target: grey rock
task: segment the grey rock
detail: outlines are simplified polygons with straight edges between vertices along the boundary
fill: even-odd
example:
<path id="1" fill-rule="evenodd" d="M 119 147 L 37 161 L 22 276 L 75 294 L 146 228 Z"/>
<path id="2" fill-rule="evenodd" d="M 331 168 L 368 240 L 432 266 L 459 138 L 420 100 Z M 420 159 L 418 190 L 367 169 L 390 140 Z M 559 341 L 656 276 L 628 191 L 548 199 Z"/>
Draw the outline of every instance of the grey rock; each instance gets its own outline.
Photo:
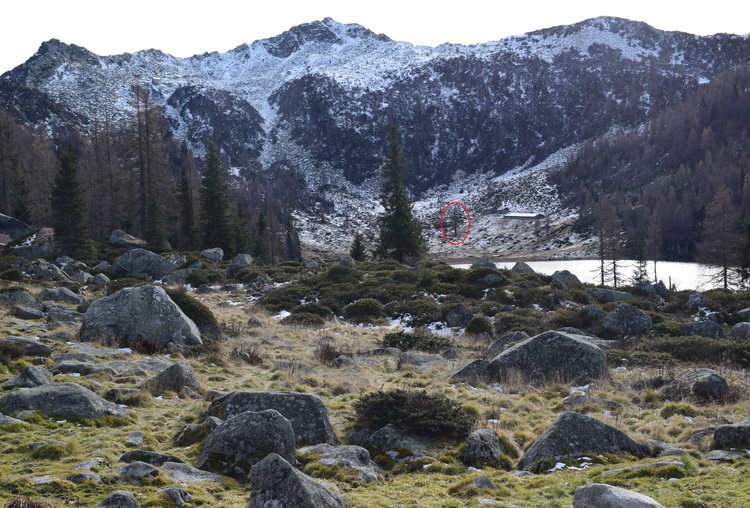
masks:
<path id="1" fill-rule="evenodd" d="M 62 307 L 53 306 L 46 308 L 48 323 L 54 323 L 77 324 L 83 322 L 84 314 L 78 312 L 72 309 Z"/>
<path id="2" fill-rule="evenodd" d="M 0 415 L 0 425 L 10 425 L 19 424 L 26 425 L 27 423 L 22 420 L 14 418 L 1 414 Z"/>
<path id="3" fill-rule="evenodd" d="M 77 284 L 84 285 L 89 284 L 93 280 L 93 276 L 89 273 L 79 269 L 75 269 L 71 275 L 71 279 Z"/>
<path id="4" fill-rule="evenodd" d="M 141 431 L 136 431 L 130 433 L 126 435 L 126 445 L 133 447 L 138 447 L 142 445 L 144 441 L 145 437 L 145 433 Z"/>
<path id="5" fill-rule="evenodd" d="M 552 275 L 553 280 L 563 284 L 564 286 L 577 288 L 582 286 L 580 279 L 574 274 L 567 270 L 562 270 L 560 271 L 555 271 Z"/>
<path id="6" fill-rule="evenodd" d="M 111 282 L 109 277 L 102 273 L 97 273 L 93 278 L 91 282 L 94 286 L 99 287 L 105 287 L 109 286 Z"/>
<path id="7" fill-rule="evenodd" d="M 682 334 L 686 336 L 699 336 L 709 338 L 724 338 L 725 334 L 720 325 L 711 320 L 703 320 L 699 321 L 694 321 L 684 324 L 682 328 Z"/>
<path id="8" fill-rule="evenodd" d="M 45 357 L 51 356 L 53 350 L 48 346 L 40 342 L 39 337 L 29 336 L 21 336 L 15 337 L 7 337 L 3 339 L 0 339 L 0 344 L 7 344 L 22 348 L 24 356 Z"/>
<path id="9" fill-rule="evenodd" d="M 144 382 L 143 387 L 155 393 L 160 393 L 168 391 L 180 393 L 186 389 L 197 391 L 201 391 L 201 385 L 195 374 L 189 364 L 184 362 L 180 362 L 173 365 L 163 371 L 153 378 Z"/>
<path id="10" fill-rule="evenodd" d="M 139 338 L 149 341 L 159 346 L 165 346 L 170 342 L 180 345 L 194 346 L 202 344 L 200 332 L 194 322 L 184 314 L 161 287 L 148 285 L 140 287 L 125 288 L 110 296 L 104 297 L 91 303 L 86 312 L 80 332 L 81 341 L 93 341 L 101 338 L 104 342 L 132 346 L 136 344 Z"/>
<path id="11" fill-rule="evenodd" d="M 34 230 L 33 228 L 22 221 L 8 215 L 0 214 L 0 234 L 5 235 L 11 240 L 15 240 L 24 236 L 32 234 Z"/>
<path id="12" fill-rule="evenodd" d="M 500 467 L 500 458 L 503 451 L 500 441 L 495 431 L 491 429 L 481 429 L 471 433 L 467 439 L 464 453 L 463 462 L 469 465 L 481 464 L 487 466 L 496 467 Z"/>
<path id="13" fill-rule="evenodd" d="M 138 462 L 142 462 L 156 466 L 162 466 L 165 462 L 181 463 L 185 462 L 178 457 L 172 455 L 143 450 L 133 450 L 122 455 L 118 461 L 127 463 Z"/>
<path id="14" fill-rule="evenodd" d="M 486 267 L 496 269 L 496 264 L 492 259 L 488 257 L 484 257 L 477 260 L 471 264 L 470 269 L 474 270 L 475 269 Z"/>
<path id="15" fill-rule="evenodd" d="M 652 453 L 648 446 L 636 442 L 622 432 L 591 417 L 573 412 L 563 412 L 534 442 L 525 452 L 518 464 L 519 469 L 537 472 L 549 461 L 572 457 L 579 457 L 589 454 L 607 453 L 628 454 L 639 456 L 646 456 Z"/>
<path id="16" fill-rule="evenodd" d="M 177 269 L 177 265 L 173 262 L 153 252 L 140 248 L 136 248 L 126 252 L 115 259 L 112 268 L 113 272 L 117 275 L 144 274 L 156 280 L 161 279 L 173 272 Z"/>
<path id="17" fill-rule="evenodd" d="M 602 324 L 603 328 L 611 333 L 622 335 L 638 335 L 652 326 L 652 320 L 645 312 L 631 305 L 623 303 L 619 305 L 616 309 L 605 318 Z"/>
<path id="18" fill-rule="evenodd" d="M 506 283 L 506 279 L 497 273 L 490 273 L 478 280 L 480 285 L 485 288 L 493 288 L 498 287 Z"/>
<path id="19" fill-rule="evenodd" d="M 489 381 L 489 375 L 488 362 L 482 358 L 471 362 L 459 368 L 451 374 L 449 381 L 454 382 L 463 382 L 473 386 Z"/>
<path id="20" fill-rule="evenodd" d="M 598 397 L 592 396 L 588 395 L 575 395 L 569 396 L 563 399 L 560 404 L 562 407 L 568 409 L 581 407 L 593 404 L 599 405 L 603 408 L 611 411 L 619 409 L 623 406 L 619 403 Z"/>
<path id="21" fill-rule="evenodd" d="M 741 322 L 733 326 L 732 332 L 732 336 L 738 339 L 745 340 L 750 339 L 750 322 Z"/>
<path id="22" fill-rule="evenodd" d="M 677 400 L 684 398 L 695 398 L 703 400 L 723 400 L 728 395 L 729 389 L 725 378 L 715 371 L 705 368 L 699 368 L 686 371 L 677 376 L 674 380 L 662 388 L 663 394 L 670 399 Z"/>
<path id="23" fill-rule="evenodd" d="M 302 266 L 307 269 L 316 269 L 320 268 L 320 264 L 317 260 L 313 259 L 307 259 L 302 262 Z"/>
<path id="24" fill-rule="evenodd" d="M 605 354 L 602 349 L 580 336 L 557 331 L 548 331 L 516 344 L 499 354 L 490 361 L 488 367 L 491 380 L 502 381 L 511 372 L 518 372 L 528 381 L 544 381 L 554 380 L 564 382 L 586 383 L 599 379 L 609 379 L 610 375 L 607 367 Z"/>
<path id="25" fill-rule="evenodd" d="M 21 305 L 17 305 L 13 307 L 12 312 L 13 316 L 17 317 L 21 319 L 28 319 L 33 320 L 40 319 L 44 318 L 44 314 L 41 310 L 31 307 Z"/>
<path id="26" fill-rule="evenodd" d="M 651 298 L 652 297 L 656 297 L 658 294 L 654 285 L 649 282 L 645 282 L 638 284 L 635 288 L 637 294 L 647 297 Z"/>
<path id="27" fill-rule="evenodd" d="M 692 311 L 697 311 L 700 309 L 708 308 L 710 304 L 707 298 L 701 292 L 696 292 L 691 295 L 688 299 L 687 304 L 688 309 Z"/>
<path id="28" fill-rule="evenodd" d="M 31 365 L 27 365 L 18 376 L 2 383 L 2 388 L 5 390 L 10 390 L 17 387 L 22 388 L 30 388 L 43 385 L 48 385 L 53 383 L 52 375 L 48 370 Z"/>
<path id="29" fill-rule="evenodd" d="M 249 507 L 254 508 L 288 507 L 303 508 L 346 508 L 350 505 L 338 494 L 324 487 L 305 474 L 298 471 L 287 461 L 273 452 L 252 467 L 249 477 L 252 486 Z"/>
<path id="30" fill-rule="evenodd" d="M 214 262 L 221 262 L 224 256 L 224 250 L 218 247 L 214 247 L 216 248 L 205 249 L 200 253 L 200 257 L 207 259 Z"/>
<path id="31" fill-rule="evenodd" d="M 88 472 L 90 473 L 77 473 L 70 476 L 68 480 L 76 484 L 81 484 L 89 482 L 90 483 L 101 483 L 101 478 L 95 473 Z"/>
<path id="32" fill-rule="evenodd" d="M 12 248 L 12 252 L 17 256 L 29 258 L 48 258 L 54 255 L 57 247 L 55 241 L 53 228 L 43 227 L 38 230 L 26 240 L 24 240 L 23 245 L 17 245 Z M 50 265 L 55 267 L 59 273 L 63 273 L 54 265 Z"/>
<path id="33" fill-rule="evenodd" d="M 730 425 L 723 425 L 717 426 L 714 432 L 714 444 L 716 448 L 750 448 L 750 420 L 744 420 L 736 424 Z"/>
<path id="34" fill-rule="evenodd" d="M 78 305 L 83 303 L 86 299 L 82 295 L 74 293 L 70 289 L 63 287 L 57 287 L 55 288 L 45 288 L 39 293 L 38 298 L 43 301 L 50 301 L 66 303 L 73 305 Z"/>
<path id="35" fill-rule="evenodd" d="M 104 364 L 96 364 L 88 362 L 63 361 L 53 367 L 53 372 L 56 374 L 79 374 L 85 376 L 87 375 L 103 373 L 109 375 L 114 376 L 118 373 L 114 369 Z"/>
<path id="36" fill-rule="evenodd" d="M 589 288 L 587 291 L 590 296 L 600 304 L 614 302 L 625 302 L 631 300 L 632 296 L 630 293 L 602 288 Z"/>
<path id="37" fill-rule="evenodd" d="M 356 264 L 355 260 L 349 256 L 345 256 L 347 257 L 342 258 L 340 262 L 341 265 L 346 266 L 352 266 Z"/>
<path id="38" fill-rule="evenodd" d="M 595 483 L 579 487 L 574 493 L 573 508 L 664 508 L 664 506 L 649 497 L 642 494 L 606 484 Z"/>
<path id="39" fill-rule="evenodd" d="M 98 263 L 93 267 L 93 270 L 101 272 L 107 271 L 111 268 L 109 263 L 105 261 L 102 261 Z"/>
<path id="40" fill-rule="evenodd" d="M 247 411 L 230 418 L 213 430 L 200 446 L 196 463 L 199 468 L 206 468 L 214 472 L 240 479 L 246 478 L 250 471 L 250 467 L 270 453 L 276 453 L 293 463 L 296 459 L 295 438 L 291 423 L 276 410 L 270 409 L 258 412 Z"/>
<path id="41" fill-rule="evenodd" d="M 240 270 L 245 267 L 250 266 L 254 264 L 254 260 L 251 255 L 242 253 L 236 255 L 231 261 L 227 269 L 227 274 L 231 277 Z"/>
<path id="42" fill-rule="evenodd" d="M 25 289 L 15 287 L 10 288 L 0 289 L 0 304 L 12 307 L 17 305 L 41 310 L 42 306 L 39 300 Z"/>
<path id="43" fill-rule="evenodd" d="M 480 490 L 485 489 L 493 490 L 497 490 L 498 488 L 488 477 L 484 475 L 480 475 L 471 483 L 476 488 Z"/>
<path id="44" fill-rule="evenodd" d="M 404 453 L 411 454 L 417 456 L 423 456 L 428 454 L 433 444 L 431 440 L 419 436 L 415 436 L 401 431 L 395 425 L 388 424 L 368 436 L 364 441 L 365 448 L 379 450 L 393 457 L 402 458 Z"/>
<path id="45" fill-rule="evenodd" d="M 371 460 L 370 454 L 365 448 L 354 445 L 342 445 L 336 446 L 328 444 L 319 444 L 300 449 L 298 452 L 303 454 L 310 453 L 320 456 L 318 461 L 327 466 L 338 464 L 342 466 L 356 471 L 360 481 L 367 483 L 368 482 L 377 481 L 383 472 L 381 468 Z"/>
<path id="46" fill-rule="evenodd" d="M 118 490 L 113 493 L 102 501 L 96 508 L 140 508 L 140 505 L 132 493 L 122 490 Z"/>
<path id="47" fill-rule="evenodd" d="M 174 506 L 182 506 L 187 503 L 191 501 L 192 497 L 188 492 L 183 489 L 179 488 L 168 488 L 157 491 L 157 494 L 161 494 L 171 500 Z"/>
<path id="48" fill-rule="evenodd" d="M 198 469 L 187 464 L 174 462 L 165 462 L 161 467 L 164 475 L 180 483 L 187 483 L 203 481 L 216 481 L 220 479 L 221 475 Z"/>
<path id="49" fill-rule="evenodd" d="M 513 331 L 506 333 L 492 343 L 487 350 L 484 355 L 486 359 L 490 360 L 512 345 L 526 340 L 530 338 L 528 334 L 522 331 Z"/>
<path id="50" fill-rule="evenodd" d="M 728 450 L 713 450 L 705 455 L 704 459 L 709 460 L 715 462 L 724 463 L 733 462 L 739 459 L 746 459 L 749 457 L 746 451 L 741 452 Z"/>
<path id="51" fill-rule="evenodd" d="M 181 269 L 175 271 L 168 275 L 162 278 L 162 283 L 173 286 L 181 284 L 185 284 L 192 271 L 187 269 Z"/>
<path id="52" fill-rule="evenodd" d="M 273 408 L 289 420 L 294 430 L 297 445 L 309 445 L 323 443 L 334 444 L 338 443 L 329 420 L 327 409 L 320 398 L 315 394 L 292 392 L 275 392 L 271 391 L 263 392 L 235 391 L 214 400 L 209 407 L 207 412 L 208 416 L 216 416 L 225 420 L 246 411 L 261 411 Z"/>
<path id="53" fill-rule="evenodd" d="M 664 283 L 664 282 L 660 280 L 655 285 L 654 283 L 654 288 L 656 292 L 660 297 L 665 298 L 669 296 L 669 290 Z"/>
<path id="54" fill-rule="evenodd" d="M 151 465 L 140 461 L 135 461 L 121 468 L 116 469 L 115 472 L 119 474 L 122 480 L 133 483 L 139 483 L 143 480 L 156 478 L 160 474 L 158 469 Z"/>
<path id="55" fill-rule="evenodd" d="M 456 327 L 461 328 L 467 325 L 473 316 L 470 310 L 463 304 L 457 304 L 450 308 L 445 315 L 445 319 L 449 327 L 453 328 Z"/>
<path id="56" fill-rule="evenodd" d="M 139 248 L 144 248 L 148 245 L 146 241 L 135 237 L 121 230 L 117 229 L 112 231 L 109 238 L 109 242 L 113 245 L 130 249 Z"/>
<path id="57" fill-rule="evenodd" d="M 128 417 L 128 412 L 114 404 L 105 400 L 90 390 L 74 383 L 61 383 L 40 386 L 10 393 L 0 399 L 0 412 L 7 414 L 26 410 L 39 411 L 48 416 L 53 416 L 71 419 L 90 419 L 94 420 L 105 416 Z"/>
<path id="58" fill-rule="evenodd" d="M 527 263 L 523 262 L 516 262 L 512 268 L 510 270 L 511 272 L 518 273 L 535 273 L 535 272 Z"/>
<path id="59" fill-rule="evenodd" d="M 94 355 L 87 353 L 56 353 L 54 356 L 55 362 L 59 364 L 60 363 L 66 361 L 72 361 L 88 363 L 96 363 L 96 358 Z"/>

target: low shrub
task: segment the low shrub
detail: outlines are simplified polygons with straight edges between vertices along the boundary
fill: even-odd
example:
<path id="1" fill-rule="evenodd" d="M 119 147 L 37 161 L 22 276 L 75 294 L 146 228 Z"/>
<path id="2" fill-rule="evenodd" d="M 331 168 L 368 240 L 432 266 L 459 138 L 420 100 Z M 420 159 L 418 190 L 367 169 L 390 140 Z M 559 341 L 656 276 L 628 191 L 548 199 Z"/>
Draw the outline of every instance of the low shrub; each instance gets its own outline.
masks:
<path id="1" fill-rule="evenodd" d="M 24 280 L 24 275 L 22 271 L 15 269 L 11 268 L 0 272 L 0 279 L 2 279 L 10 281 L 14 281 L 18 282 Z"/>
<path id="2" fill-rule="evenodd" d="M 356 415 L 356 424 L 361 427 L 380 428 L 389 423 L 404 431 L 419 435 L 425 435 L 447 439 L 464 439 L 471 431 L 477 419 L 476 411 L 452 400 L 440 393 L 430 394 L 425 391 L 410 391 L 395 389 L 396 390 L 374 392 L 362 395 L 353 405 Z"/>
<path id="3" fill-rule="evenodd" d="M 283 310 L 287 310 L 292 309 L 299 305 L 301 300 L 305 298 L 307 290 L 299 284 L 293 283 L 268 292 L 260 301 L 260 305 L 268 311 L 277 313 Z"/>
<path id="4" fill-rule="evenodd" d="M 336 346 L 336 342 L 334 338 L 329 336 L 323 336 L 318 339 L 313 353 L 315 358 L 323 365 L 333 365 L 338 357 L 341 355 Z"/>
<path id="5" fill-rule="evenodd" d="M 280 321 L 280 323 L 286 326 L 320 328 L 325 325 L 325 321 L 320 315 L 304 312 L 300 312 L 295 314 L 291 314 Z"/>
<path id="6" fill-rule="evenodd" d="M 18 496 L 8 501 L 4 506 L 4 508 L 54 508 L 54 505 L 50 503 L 42 501 L 34 501 L 27 497 Z"/>
<path id="7" fill-rule="evenodd" d="M 384 307 L 382 303 L 372 298 L 364 298 L 351 303 L 344 308 L 344 317 L 349 321 L 356 323 L 372 323 L 380 319 L 385 317 Z"/>
<path id="8" fill-rule="evenodd" d="M 332 317 L 332 310 L 328 307 L 316 302 L 312 302 L 303 304 L 293 308 L 290 312 L 293 314 L 306 313 L 315 314 L 325 319 Z"/>
<path id="9" fill-rule="evenodd" d="M 491 335 L 493 334 L 493 327 L 491 322 L 485 317 L 478 316 L 472 318 L 467 325 L 465 330 L 467 334 L 477 335 L 481 333 L 487 333 Z"/>
<path id="10" fill-rule="evenodd" d="M 165 290 L 169 296 L 182 311 L 189 318 L 195 323 L 202 335 L 213 337 L 218 337 L 222 336 L 221 328 L 213 312 L 205 305 L 184 291 L 166 288 Z"/>
<path id="11" fill-rule="evenodd" d="M 432 353 L 440 352 L 446 349 L 451 345 L 450 341 L 447 337 L 436 335 L 425 329 L 420 328 L 411 333 L 408 333 L 403 331 L 386 334 L 383 339 L 383 346 L 399 348 L 403 351 L 416 350 Z"/>
<path id="12" fill-rule="evenodd" d="M 402 318 L 412 326 L 423 326 L 440 320 L 441 316 L 439 305 L 432 298 L 417 298 L 390 302 L 385 305 L 384 309 L 387 315 L 397 318 Z"/>
<path id="13" fill-rule="evenodd" d="M 226 273 L 221 270 L 200 269 L 200 270 L 192 270 L 186 279 L 186 283 L 194 287 L 197 287 L 203 285 L 211 285 L 224 283 L 226 279 Z"/>
<path id="14" fill-rule="evenodd" d="M 689 417 L 694 417 L 698 415 L 698 411 L 696 407 L 688 403 L 681 403 L 669 402 L 664 405 L 660 411 L 661 417 L 666 419 L 673 415 L 677 415 Z"/>
<path id="15" fill-rule="evenodd" d="M 24 349 L 20 346 L 10 343 L 0 343 L 0 364 L 9 365 L 14 362 L 21 358 L 24 354 Z"/>

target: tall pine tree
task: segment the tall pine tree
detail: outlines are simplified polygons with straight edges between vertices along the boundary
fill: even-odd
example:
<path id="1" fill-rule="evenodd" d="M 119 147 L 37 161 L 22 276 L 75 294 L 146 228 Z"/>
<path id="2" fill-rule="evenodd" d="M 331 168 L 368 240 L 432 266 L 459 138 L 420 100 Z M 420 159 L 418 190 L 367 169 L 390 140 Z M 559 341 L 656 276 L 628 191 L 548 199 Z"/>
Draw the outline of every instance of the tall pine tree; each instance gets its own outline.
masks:
<path id="1" fill-rule="evenodd" d="M 201 202 L 201 221 L 202 243 L 204 248 L 221 247 L 227 256 L 232 256 L 234 252 L 231 219 L 229 212 L 230 200 L 226 172 L 220 158 L 219 151 L 214 142 L 210 140 L 207 147 L 206 168 L 202 181 Z"/>
<path id="2" fill-rule="evenodd" d="M 82 188 L 78 180 L 78 158 L 71 144 L 68 144 L 60 156 L 58 164 L 58 172 L 52 185 L 51 194 L 52 225 L 55 231 L 55 240 L 62 252 L 71 256 L 75 257 L 85 254 L 89 243 L 85 221 L 86 207 Z"/>
<path id="3" fill-rule="evenodd" d="M 384 213 L 378 217 L 377 221 L 380 231 L 379 244 L 376 251 L 377 257 L 392 258 L 400 262 L 416 262 L 424 251 L 424 243 L 421 228 L 412 213 L 412 206 L 404 183 L 406 176 L 406 162 L 399 139 L 399 134 L 396 126 L 392 124 L 389 131 L 389 148 L 387 157 L 381 170 L 382 180 L 380 202 L 384 209 Z"/>

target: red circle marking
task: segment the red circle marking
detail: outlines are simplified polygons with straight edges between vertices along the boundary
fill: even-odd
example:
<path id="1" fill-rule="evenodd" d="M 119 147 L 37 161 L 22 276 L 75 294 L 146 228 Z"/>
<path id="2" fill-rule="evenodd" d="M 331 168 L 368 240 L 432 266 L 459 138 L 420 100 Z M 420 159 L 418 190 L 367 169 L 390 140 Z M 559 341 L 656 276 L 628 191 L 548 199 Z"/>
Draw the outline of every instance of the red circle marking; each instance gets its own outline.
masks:
<path id="1" fill-rule="evenodd" d="M 471 219 L 469 211 L 467 207 L 462 203 L 458 201 L 454 201 L 446 205 L 442 211 L 441 215 L 440 224 L 440 228 L 442 235 L 446 242 L 452 245 L 456 246 L 460 245 L 465 242 L 469 235 L 471 230 Z M 456 242 L 451 241 L 447 236 L 444 230 L 443 222 L 446 211 L 452 206 L 460 206 L 462 207 L 467 218 L 467 231 L 464 237 L 460 241 Z"/>

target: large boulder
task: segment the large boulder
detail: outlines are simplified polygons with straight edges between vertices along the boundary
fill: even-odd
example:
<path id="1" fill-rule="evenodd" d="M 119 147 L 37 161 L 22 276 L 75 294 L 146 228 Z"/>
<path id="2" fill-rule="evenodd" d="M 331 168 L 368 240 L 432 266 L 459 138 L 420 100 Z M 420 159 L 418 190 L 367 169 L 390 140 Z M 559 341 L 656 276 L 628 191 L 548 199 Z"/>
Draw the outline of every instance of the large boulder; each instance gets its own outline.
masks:
<path id="1" fill-rule="evenodd" d="M 481 383 L 487 382 L 489 378 L 488 362 L 483 359 L 477 359 L 459 368 L 451 374 L 449 380 L 452 382 L 463 382 L 475 386 Z"/>
<path id="2" fill-rule="evenodd" d="M 275 392 L 271 391 L 261 392 L 235 391 L 214 400 L 209 407 L 208 414 L 225 420 L 246 411 L 262 411 L 268 409 L 275 409 L 291 422 L 298 445 L 309 445 L 323 443 L 334 444 L 338 443 L 329 420 L 327 409 L 320 398 L 315 394 L 292 392 Z"/>
<path id="3" fill-rule="evenodd" d="M 481 268 L 489 268 L 496 269 L 496 264 L 492 259 L 488 257 L 483 257 L 471 263 L 470 269 L 475 270 Z"/>
<path id="4" fill-rule="evenodd" d="M 102 501 L 96 508 L 140 508 L 140 505 L 132 493 L 128 491 L 118 490 L 113 493 Z"/>
<path id="5" fill-rule="evenodd" d="M 485 353 L 485 358 L 490 359 L 495 357 L 506 349 L 514 344 L 521 342 L 530 338 L 526 332 L 520 331 L 512 331 L 506 333 L 491 344 Z"/>
<path id="6" fill-rule="evenodd" d="M 603 288 L 591 288 L 586 291 L 599 303 L 622 302 L 628 301 L 633 298 L 630 293 Z"/>
<path id="7" fill-rule="evenodd" d="M 133 236 L 120 229 L 112 230 L 109 240 L 110 244 L 120 247 L 124 247 L 129 249 L 144 248 L 148 245 L 146 241 Z"/>
<path id="8" fill-rule="evenodd" d="M 737 323 L 732 330 L 732 336 L 738 339 L 742 340 L 746 340 L 750 339 L 750 322 L 743 322 L 745 321 Z"/>
<path id="9" fill-rule="evenodd" d="M 336 464 L 355 471 L 360 481 L 365 483 L 378 480 L 382 470 L 377 464 L 372 461 L 370 454 L 367 449 L 354 445 L 341 445 L 319 444 L 300 449 L 299 454 L 311 454 L 317 457 L 319 462 L 327 467 Z"/>
<path id="10" fill-rule="evenodd" d="M 636 442 L 619 430 L 591 417 L 574 412 L 563 412 L 539 437 L 525 452 L 518 464 L 518 469 L 536 472 L 542 472 L 554 466 L 554 461 L 564 458 L 575 458 L 590 454 L 610 453 L 617 454 L 630 454 L 638 456 L 646 456 L 652 453 L 648 446 Z"/>
<path id="11" fill-rule="evenodd" d="M 141 248 L 136 248 L 126 252 L 115 259 L 112 269 L 115 274 L 120 276 L 132 274 L 144 274 L 156 280 L 161 279 L 176 270 L 177 266 L 174 262 L 155 253 Z"/>
<path id="12" fill-rule="evenodd" d="M 729 392 L 728 384 L 725 378 L 715 371 L 705 368 L 698 368 L 686 371 L 677 376 L 674 380 L 662 388 L 663 394 L 670 399 L 677 400 L 685 398 L 695 398 L 703 400 L 722 400 L 726 398 Z"/>
<path id="13" fill-rule="evenodd" d="M 194 322 L 184 314 L 161 287 L 147 285 L 133 288 L 125 288 L 112 295 L 93 301 L 86 311 L 80 333 L 81 341 L 92 341 L 100 339 L 104 342 L 130 346 L 135 345 L 139 339 L 150 342 L 162 348 L 171 342 L 180 345 L 194 346 L 202 344 L 200 332 Z"/>
<path id="14" fill-rule="evenodd" d="M 246 479 L 252 466 L 271 453 L 278 454 L 286 460 L 292 462 L 296 461 L 295 436 L 290 422 L 277 411 L 271 409 L 258 412 L 247 411 L 232 417 L 214 429 L 202 443 L 198 452 L 197 467 L 239 479 Z"/>
<path id="15" fill-rule="evenodd" d="M 623 303 L 619 305 L 616 309 L 605 318 L 602 323 L 603 328 L 611 333 L 621 335 L 638 335 L 652 326 L 652 320 L 645 312 L 631 305 Z"/>
<path id="16" fill-rule="evenodd" d="M 682 334 L 686 336 L 699 336 L 709 338 L 724 338 L 725 334 L 721 326 L 714 321 L 710 320 L 701 320 L 699 321 L 692 321 L 683 325 L 682 330 Z"/>
<path id="17" fill-rule="evenodd" d="M 200 383 L 189 364 L 185 362 L 180 362 L 173 365 L 156 375 L 155 377 L 144 382 L 143 388 L 147 389 L 153 392 L 158 393 L 169 391 L 178 393 L 187 390 L 200 391 L 201 387 Z"/>
<path id="18" fill-rule="evenodd" d="M 551 381 L 586 383 L 599 379 L 610 379 L 604 351 L 581 336 L 559 331 L 548 331 L 516 344 L 497 355 L 488 364 L 490 378 L 494 380 L 502 380 L 515 373 L 520 373 L 526 381 Z"/>
<path id="19" fill-rule="evenodd" d="M 5 390 L 10 390 L 17 387 L 22 388 L 30 388 L 43 385 L 48 385 L 53 383 L 53 379 L 52 375 L 48 370 L 31 365 L 27 365 L 18 376 L 2 383 L 2 388 Z"/>
<path id="20" fill-rule="evenodd" d="M 746 419 L 736 424 L 730 425 L 722 425 L 717 427 L 714 432 L 714 444 L 715 448 L 729 448 L 746 449 L 750 448 L 750 419 Z"/>
<path id="21" fill-rule="evenodd" d="M 476 465 L 480 464 L 485 466 L 498 467 L 507 466 L 504 468 L 509 469 L 510 463 L 503 464 L 503 454 L 507 451 L 504 450 L 499 438 L 494 430 L 490 429 L 480 429 L 470 434 L 467 439 L 463 459 L 464 463 L 470 465 Z"/>
<path id="22" fill-rule="evenodd" d="M 527 263 L 523 262 L 516 262 L 512 268 L 510 270 L 511 272 L 518 273 L 535 273 L 535 271 Z"/>
<path id="23" fill-rule="evenodd" d="M 606 484 L 589 484 L 576 489 L 573 502 L 573 508 L 664 508 L 664 506 L 649 497 L 642 494 Z"/>
<path id="24" fill-rule="evenodd" d="M 17 411 L 36 410 L 48 416 L 72 419 L 89 419 L 93 420 L 107 416 L 123 417 L 128 416 L 128 412 L 115 404 L 107 401 L 90 390 L 74 383 L 64 383 L 60 384 L 50 384 L 13 392 L 0 398 L 0 412 L 9 415 Z"/>
<path id="25" fill-rule="evenodd" d="M 52 355 L 52 349 L 48 346 L 40 342 L 39 337 L 31 336 L 13 336 L 0 339 L 0 344 L 7 344 L 20 348 L 25 356 L 48 357 Z"/>
<path id="26" fill-rule="evenodd" d="M 555 271 L 552 275 L 553 280 L 564 285 L 564 286 L 569 288 L 572 287 L 577 288 L 582 286 L 580 279 L 574 274 L 567 270 L 562 270 L 560 271 Z"/>
<path id="27" fill-rule="evenodd" d="M 12 217 L 0 213 L 0 235 L 6 235 L 10 240 L 14 240 L 24 236 L 29 235 L 33 232 L 33 228 L 21 221 Z"/>
<path id="28" fill-rule="evenodd" d="M 13 254 L 22 257 L 34 259 L 37 258 L 47 258 L 53 256 L 58 248 L 55 242 L 54 229 L 47 227 L 43 227 L 38 230 L 19 244 L 12 247 Z"/>
<path id="29" fill-rule="evenodd" d="M 216 248 L 204 249 L 200 254 L 201 258 L 209 259 L 211 261 L 217 262 L 221 262 L 224 256 L 224 250 L 218 247 L 214 247 Z"/>
<path id="30" fill-rule="evenodd" d="M 38 296 L 39 300 L 44 301 L 48 301 L 61 302 L 76 305 L 82 304 L 85 300 L 83 296 L 75 293 L 69 289 L 64 287 L 57 287 L 55 288 L 46 288 L 41 291 Z"/>
<path id="31" fill-rule="evenodd" d="M 466 327 L 473 316 L 471 310 L 463 304 L 456 304 L 447 311 L 445 315 L 445 319 L 448 326 L 452 328 L 457 327 Z"/>
<path id="32" fill-rule="evenodd" d="M 11 307 L 20 305 L 21 306 L 33 308 L 39 310 L 43 308 L 41 302 L 33 295 L 25 289 L 18 287 L 12 287 L 0 289 L 0 304 Z"/>
<path id="33" fill-rule="evenodd" d="M 297 470 L 283 458 L 276 454 L 270 454 L 252 467 L 249 478 L 252 485 L 250 500 L 249 504 L 250 508 L 291 507 L 299 508 L 346 508 L 350 505 L 338 494 L 319 484 L 310 477 Z"/>

